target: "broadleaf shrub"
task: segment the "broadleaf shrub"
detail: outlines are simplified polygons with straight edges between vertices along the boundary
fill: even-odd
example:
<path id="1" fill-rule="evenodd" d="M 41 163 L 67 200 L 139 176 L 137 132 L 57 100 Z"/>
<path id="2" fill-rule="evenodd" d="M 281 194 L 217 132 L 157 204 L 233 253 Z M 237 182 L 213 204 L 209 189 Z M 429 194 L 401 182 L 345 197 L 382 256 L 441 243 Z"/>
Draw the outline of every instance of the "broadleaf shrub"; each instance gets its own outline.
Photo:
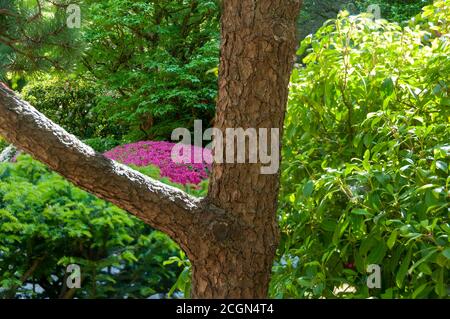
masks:
<path id="1" fill-rule="evenodd" d="M 366 15 L 350 16 L 344 13 L 327 23 L 315 34 L 303 41 L 299 54 L 308 49 L 303 65 L 296 68 L 292 76 L 283 152 L 282 190 L 280 196 L 280 218 L 282 240 L 274 270 L 270 295 L 278 297 L 317 298 L 366 298 L 372 296 L 380 298 L 444 298 L 449 296 L 450 243 L 449 204 L 450 120 L 450 37 L 445 19 L 450 17 L 450 7 L 446 1 L 436 1 L 434 6 L 425 8 L 421 16 L 405 27 Z M 368 289 L 366 268 L 372 264 L 381 266 L 382 289 Z M 431 30 L 427 20 L 437 18 L 427 12 L 439 12 L 441 17 Z"/>
<path id="2" fill-rule="evenodd" d="M 93 137 L 95 138 L 90 138 L 83 141 L 85 143 L 93 148 L 94 150 L 98 152 L 103 153 L 119 145 L 121 143 L 115 139 L 111 137 L 100 138 L 98 137 Z"/>
<path id="3" fill-rule="evenodd" d="M 358 9 L 362 12 L 366 12 L 370 5 L 376 5 L 380 8 L 380 12 L 381 18 L 391 21 L 402 23 L 406 22 L 412 17 L 419 13 L 424 6 L 431 4 L 434 0 L 354 0 L 355 4 Z"/>
<path id="4" fill-rule="evenodd" d="M 53 121 L 57 123 L 71 133 L 83 139 L 87 139 L 97 137 L 105 137 L 117 135 L 115 128 L 111 126 L 107 118 L 100 116 L 93 111 L 96 105 L 99 92 L 93 88 L 90 82 L 76 78 L 68 77 L 60 75 L 51 75 L 37 74 L 31 78 L 20 94 L 23 98 Z"/>

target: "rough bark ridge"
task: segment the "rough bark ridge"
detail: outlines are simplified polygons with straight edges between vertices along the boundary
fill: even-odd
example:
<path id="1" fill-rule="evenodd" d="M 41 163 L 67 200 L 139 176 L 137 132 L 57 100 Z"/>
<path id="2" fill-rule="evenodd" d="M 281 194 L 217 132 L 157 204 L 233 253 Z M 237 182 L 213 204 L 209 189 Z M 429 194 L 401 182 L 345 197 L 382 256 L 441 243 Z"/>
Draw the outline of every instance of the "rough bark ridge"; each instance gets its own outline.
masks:
<path id="1" fill-rule="evenodd" d="M 266 298 L 273 257 L 278 241 L 276 214 L 279 175 L 260 175 L 260 164 L 214 164 L 208 197 L 202 200 L 196 199 L 179 190 L 151 179 L 133 170 L 105 158 L 52 122 L 5 87 L 0 86 L 0 134 L 16 146 L 32 155 L 80 187 L 128 211 L 155 228 L 167 233 L 185 250 L 193 266 L 192 296 L 198 298 Z M 227 128 L 282 128 L 288 92 L 289 77 L 294 59 L 296 41 L 295 23 L 302 0 L 223 0 L 222 17 L 222 39 L 219 84 L 219 99 L 217 107 L 216 126 L 223 131 Z"/>
<path id="2" fill-rule="evenodd" d="M 296 34 L 295 22 L 300 8 L 300 1 L 284 0 L 225 0 L 222 15 L 222 38 L 219 83 L 219 96 L 215 126 L 224 132 L 226 128 L 278 128 L 282 130 L 288 93 L 289 78 L 295 58 Z M 266 297 L 273 258 L 278 242 L 278 228 L 276 218 L 277 197 L 279 186 L 279 174 L 265 175 L 260 174 L 260 164 L 214 164 L 208 198 L 214 205 L 224 210 L 233 220 L 234 226 L 222 227 L 229 230 L 225 241 L 218 245 L 213 241 L 202 250 L 204 256 L 193 261 L 194 296 L 247 298 Z"/>

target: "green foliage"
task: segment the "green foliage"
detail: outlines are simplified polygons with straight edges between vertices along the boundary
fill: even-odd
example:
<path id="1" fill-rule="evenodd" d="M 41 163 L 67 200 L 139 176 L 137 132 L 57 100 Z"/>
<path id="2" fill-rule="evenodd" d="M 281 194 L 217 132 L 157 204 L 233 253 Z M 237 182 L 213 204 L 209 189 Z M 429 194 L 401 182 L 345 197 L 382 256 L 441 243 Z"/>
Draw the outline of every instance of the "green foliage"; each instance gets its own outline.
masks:
<path id="1" fill-rule="evenodd" d="M 449 184 L 450 140 L 450 39 L 448 35 L 436 36 L 426 28 L 413 24 L 404 28 L 384 20 L 374 20 L 365 15 L 351 16 L 342 15 L 336 20 L 330 21 L 313 36 L 303 42 L 299 53 L 309 47 L 308 54 L 303 61 L 306 66 L 298 68 L 293 72 L 286 125 L 283 156 L 282 190 L 280 196 L 280 222 L 283 236 L 279 252 L 280 260 L 275 264 L 271 293 L 274 297 L 327 298 L 345 297 L 362 298 L 373 296 L 381 298 L 444 298 L 448 296 L 450 260 Z M 368 264 L 380 264 L 382 275 L 382 289 L 369 289 L 366 284 Z M 438 10 L 445 17 L 450 17 L 450 8 L 445 1 L 437 1 L 434 7 L 426 8 L 420 19 L 436 18 L 426 12 Z"/>
<path id="2" fill-rule="evenodd" d="M 114 125 L 118 125 L 125 136 L 124 142 L 129 142 L 146 139 L 170 138 L 171 131 L 177 127 L 193 127 L 193 119 L 200 118 L 210 122 L 214 114 L 217 85 L 217 77 L 208 71 L 218 65 L 219 43 L 218 4 L 214 1 L 205 0 L 187 1 L 145 1 L 109 0 L 107 1 L 86 1 L 84 6 L 85 18 L 91 22 L 83 27 L 83 41 L 90 44 L 84 52 L 85 57 L 79 67 L 81 73 L 89 72 L 96 78 L 96 86 L 108 93 L 101 95 L 96 110 Z"/>
<path id="3" fill-rule="evenodd" d="M 155 166 L 151 165 L 144 167 L 140 167 L 131 165 L 132 168 L 154 179 L 160 180 L 162 182 L 166 184 L 180 189 L 195 197 L 204 197 L 207 195 L 209 180 L 203 180 L 200 184 L 196 185 L 192 185 L 188 184 L 185 185 L 172 182 L 166 177 L 161 177 L 159 168 Z"/>
<path id="4" fill-rule="evenodd" d="M 432 36 L 430 38 L 438 37 L 450 33 L 449 10 L 450 3 L 444 1 L 436 1 L 433 6 L 428 6 L 424 7 L 422 15 L 417 15 L 410 23 L 411 27 L 421 28 L 430 32 Z"/>
<path id="5" fill-rule="evenodd" d="M 78 33 L 79 29 L 66 27 L 67 14 L 66 10 L 67 4 L 77 4 L 82 0 L 62 0 L 57 2 L 45 0 L 36 1 L 26 0 L 0 0 L 0 78 L 5 75 L 6 71 L 23 72 L 30 72 L 55 68 L 67 71 L 67 68 L 72 66 L 73 60 L 79 54 L 80 46 Z"/>
<path id="6" fill-rule="evenodd" d="M 96 98 L 98 94 L 89 82 L 68 76 L 39 74 L 33 77 L 24 88 L 21 93 L 23 98 L 52 120 L 60 125 L 71 133 L 85 139 L 95 137 L 114 135 L 114 127 L 109 126 L 107 118 L 100 116 L 93 111 L 96 104 Z"/>
<path id="7" fill-rule="evenodd" d="M 429 4 L 433 3 L 433 0 L 356 0 L 355 3 L 356 6 L 361 12 L 365 12 L 370 5 L 378 5 L 380 8 L 381 18 L 391 21 L 400 23 L 408 20 L 412 17 L 421 12 L 422 7 Z"/>
<path id="8" fill-rule="evenodd" d="M 309 34 L 315 33 L 323 24 L 326 20 L 335 18 L 339 11 L 347 11 L 351 14 L 357 14 L 367 12 L 370 5 L 377 5 L 380 9 L 381 18 L 391 21 L 402 23 L 419 13 L 424 5 L 432 3 L 432 0 L 304 0 L 298 21 L 298 27 L 299 39 L 303 39 Z"/>
<path id="9" fill-rule="evenodd" d="M 111 137 L 102 138 L 96 137 L 88 139 L 87 139 L 83 141 L 85 143 L 90 146 L 96 151 L 102 153 L 112 149 L 120 144 L 120 142 L 115 139 Z"/>
<path id="10" fill-rule="evenodd" d="M 343 14 L 335 21 L 330 21 L 314 36 L 303 41 L 299 53 L 304 59 L 305 67 L 296 69 L 293 74 L 283 153 L 282 191 L 280 195 L 280 218 L 282 241 L 274 268 L 271 295 L 277 297 L 423 298 L 448 296 L 450 257 L 449 232 L 450 88 L 449 4 L 441 0 L 426 8 L 403 28 L 383 20 L 374 21 L 367 15 L 349 17 Z M 27 24 L 23 21 L 35 14 L 35 1 L 0 1 L 0 34 L 0 78 L 3 68 L 13 71 L 32 71 L 64 66 L 67 74 L 35 75 L 22 92 L 24 98 L 66 129 L 82 138 L 97 151 L 103 152 L 117 145 L 119 139 L 129 142 L 138 140 L 167 138 L 174 127 L 191 127 L 194 119 L 212 120 L 217 87 L 215 69 L 218 63 L 219 5 L 209 0 L 132 1 L 128 0 L 80 1 L 83 15 L 82 29 L 56 32 L 65 22 L 65 14 L 47 1 L 43 14 Z M 73 295 L 79 298 L 145 298 L 157 292 L 182 292 L 188 298 L 190 287 L 190 264 L 186 257 L 167 236 L 153 230 L 125 212 L 80 190 L 28 157 L 20 157 L 17 164 L 0 164 L 0 294 L 4 297 L 42 298 L 73 297 L 65 286 L 65 266 L 73 262 L 82 266 L 82 288 Z M 383 19 L 401 22 L 416 14 L 425 1 L 355 0 L 360 11 L 366 11 L 368 4 L 380 4 Z M 149 166 L 136 170 L 198 196 L 206 195 L 207 181 L 196 188 L 174 184 L 161 178 L 157 168 Z M 376 263 L 382 267 L 382 289 L 369 290 L 366 285 L 366 266 Z M 15 73 L 7 75 L 14 90 L 23 87 L 24 77 Z M 328 18 L 319 11 L 303 13 L 302 20 L 311 23 L 311 17 Z M 10 37 L 17 37 L 16 45 L 6 44 Z M 309 8 L 318 8 L 313 1 L 306 1 Z M 322 1 L 336 9 L 335 1 Z M 20 20 L 3 12 L 21 15 Z M 0 139 L 0 150 L 6 143 Z"/>
<path id="11" fill-rule="evenodd" d="M 0 154 L 8 145 L 8 144 L 5 139 L 1 136 L 0 137 Z"/>
<path id="12" fill-rule="evenodd" d="M 181 127 L 192 128 L 194 119 L 202 119 L 209 124 L 214 115 L 217 90 L 217 78 L 213 72 L 207 72 L 218 66 L 219 46 L 219 6 L 216 0 L 177 1 L 142 1 L 116 0 L 100 1 L 84 0 L 76 1 L 80 6 L 82 14 L 82 24 L 80 29 L 70 29 L 64 26 L 67 15 L 63 6 L 58 7 L 47 1 L 42 1 L 41 14 L 27 22 L 27 18 L 40 11 L 35 2 L 17 0 L 7 6 L 1 5 L 0 19 L 8 21 L 4 30 L 0 30 L 0 62 L 10 77 L 13 72 L 55 71 L 64 71 L 67 75 L 61 76 L 38 78 L 32 82 L 27 95 L 36 97 L 33 101 L 45 99 L 45 110 L 51 118 L 66 127 L 71 124 L 69 130 L 83 138 L 112 136 L 125 142 L 147 140 L 169 139 L 174 128 Z M 80 85 L 85 93 L 95 93 L 86 110 L 85 96 L 79 97 L 82 111 L 91 118 L 73 122 L 75 104 L 59 111 L 55 108 L 59 99 L 74 102 L 74 97 L 61 90 L 68 78 L 72 86 Z M 16 39 L 17 45 L 11 45 L 7 39 Z M 98 127 L 98 132 L 85 127 L 89 123 L 93 128 Z M 0 77 L 5 78 L 5 72 L 0 72 Z M 54 90 L 49 84 L 56 85 Z"/>
<path id="13" fill-rule="evenodd" d="M 65 296 L 72 296 L 65 286 L 67 265 L 74 263 L 81 266 L 82 280 L 82 288 L 75 291 L 74 298 L 145 298 L 155 293 L 167 293 L 176 282 L 179 271 L 176 265 L 163 265 L 164 261 L 179 254 L 179 248 L 165 235 L 152 229 L 127 213 L 75 187 L 28 156 L 19 156 L 17 163 L 0 163 L 0 296 L 23 298 L 57 298 Z M 159 170 L 153 166 L 141 169 L 155 178 L 159 178 Z"/>
<path id="14" fill-rule="evenodd" d="M 184 252 L 180 250 L 180 255 L 171 257 L 166 262 L 165 260 L 164 265 L 170 265 L 176 263 L 178 267 L 183 269 L 179 276 L 177 280 L 171 289 L 168 294 L 169 297 L 172 296 L 175 291 L 181 292 L 184 298 L 190 298 L 191 288 L 191 264 Z"/>

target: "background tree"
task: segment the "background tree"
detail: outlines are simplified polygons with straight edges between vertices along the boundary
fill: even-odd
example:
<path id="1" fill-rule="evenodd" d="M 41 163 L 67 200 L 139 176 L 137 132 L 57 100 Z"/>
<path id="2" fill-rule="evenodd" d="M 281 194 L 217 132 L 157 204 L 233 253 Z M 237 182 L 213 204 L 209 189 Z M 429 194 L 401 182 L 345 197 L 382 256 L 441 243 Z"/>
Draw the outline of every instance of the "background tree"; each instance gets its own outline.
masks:
<path id="1" fill-rule="evenodd" d="M 8 71 L 14 79 L 13 88 L 21 89 L 25 81 L 37 91 L 57 82 L 76 81 L 81 78 L 97 93 L 87 107 L 81 104 L 80 108 L 86 108 L 107 120 L 105 128 L 105 123 L 92 121 L 98 127 L 99 135 L 111 135 L 118 140 L 122 139 L 128 142 L 144 139 L 168 139 L 173 129 L 177 127 L 193 127 L 193 118 L 199 118 L 210 124 L 213 118 L 217 93 L 217 78 L 213 69 L 217 68 L 219 47 L 219 6 L 217 0 L 179 1 L 127 1 L 123 0 L 97 1 L 18 1 L 0 3 L 0 17 L 4 26 L 0 32 L 0 54 L 3 58 L 0 67 L 0 79 Z M 66 24 L 70 12 L 66 12 L 69 3 L 79 5 L 81 9 L 81 28 L 68 28 Z M 45 112 L 49 107 L 41 109 L 39 104 L 34 106 Z M 42 72 L 51 73 L 43 77 Z M 70 131 L 76 133 L 80 130 Z"/>
<path id="2" fill-rule="evenodd" d="M 92 84 L 102 92 L 92 110 L 108 119 L 110 126 L 115 126 L 127 142 L 143 139 L 169 139 L 173 129 L 180 127 L 193 127 L 193 119 L 202 119 L 210 124 L 214 115 L 217 92 L 217 77 L 211 70 L 217 67 L 219 48 L 219 6 L 217 0 L 175 1 L 139 1 L 112 0 L 108 1 L 85 1 L 83 5 L 84 19 L 89 22 L 84 25 L 81 41 L 88 45 L 78 61 L 77 75 L 89 79 Z"/>
<path id="3" fill-rule="evenodd" d="M 448 43 L 450 4 L 445 1 L 435 1 L 434 5 L 425 7 L 422 14 L 413 19 L 404 27 L 385 20 L 375 20 L 369 15 L 349 16 L 343 13 L 323 26 L 316 34 L 304 39 L 299 53 L 306 52 L 303 66 L 298 66 L 291 77 L 290 94 L 285 129 L 279 215 L 282 237 L 272 279 L 271 295 L 281 298 L 393 298 L 448 298 L 450 283 L 449 171 L 450 159 L 450 58 L 450 47 Z M 368 289 L 366 268 L 370 263 L 382 266 L 382 284 L 380 289 Z"/>

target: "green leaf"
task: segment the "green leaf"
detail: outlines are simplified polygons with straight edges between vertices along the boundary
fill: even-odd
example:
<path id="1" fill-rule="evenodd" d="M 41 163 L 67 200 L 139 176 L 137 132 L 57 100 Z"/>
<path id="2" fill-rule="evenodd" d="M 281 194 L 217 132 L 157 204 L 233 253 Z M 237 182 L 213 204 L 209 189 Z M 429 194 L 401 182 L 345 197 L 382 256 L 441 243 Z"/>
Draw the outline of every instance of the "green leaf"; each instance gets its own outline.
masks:
<path id="1" fill-rule="evenodd" d="M 389 249 L 392 249 L 394 246 L 398 235 L 398 231 L 396 228 L 391 234 L 388 239 L 387 241 L 387 245 Z"/>
<path id="2" fill-rule="evenodd" d="M 370 170 L 370 162 L 369 164 L 370 156 L 370 151 L 371 150 L 367 149 L 364 154 L 363 161 L 362 163 L 365 170 L 368 171 Z"/>
<path id="3" fill-rule="evenodd" d="M 129 262 L 134 262 L 138 261 L 138 260 L 134 254 L 132 254 L 134 253 L 130 251 L 126 251 L 122 253 L 122 258 L 128 261 Z"/>
<path id="4" fill-rule="evenodd" d="M 386 246 L 384 242 L 383 241 L 379 241 L 377 244 L 371 251 L 367 258 L 367 263 L 370 264 L 377 264 L 381 263 L 383 258 L 384 258 L 386 251 Z"/>
<path id="5" fill-rule="evenodd" d="M 442 161 L 438 160 L 437 162 L 436 160 L 436 167 L 446 173 L 448 172 L 448 167 L 447 163 L 446 163 Z"/>
<path id="6" fill-rule="evenodd" d="M 415 299 L 419 296 L 422 291 L 427 287 L 428 283 L 424 283 L 426 284 L 423 284 L 416 289 L 415 290 L 412 295 L 412 298 Z"/>
<path id="7" fill-rule="evenodd" d="M 387 77 L 383 82 L 381 87 L 383 92 L 385 96 L 389 96 L 393 93 L 394 89 L 394 83 L 391 77 Z"/>
<path id="8" fill-rule="evenodd" d="M 443 297 L 447 296 L 447 292 L 446 285 L 444 282 L 444 268 L 440 268 L 438 276 L 437 281 L 435 288 L 435 292 L 439 295 L 437 296 Z"/>
<path id="9" fill-rule="evenodd" d="M 313 285 L 313 284 L 309 278 L 305 277 L 299 277 L 297 281 L 300 286 L 305 287 L 312 287 Z"/>
<path id="10" fill-rule="evenodd" d="M 400 266 L 398 271 L 396 275 L 396 283 L 399 288 L 402 288 L 404 280 L 408 270 L 409 265 L 411 261 L 412 249 L 410 248 L 407 253 Z"/>
<path id="11" fill-rule="evenodd" d="M 431 248 L 431 251 L 429 252 L 423 257 L 413 264 L 413 265 L 408 271 L 408 273 L 412 273 L 414 270 L 416 268 L 426 261 L 430 259 L 437 251 L 437 248 Z"/>
<path id="12" fill-rule="evenodd" d="M 442 98 L 441 100 L 441 104 L 444 106 L 450 106 L 450 98 Z"/>
<path id="13" fill-rule="evenodd" d="M 438 185 L 432 184 L 427 184 L 425 185 L 424 185 L 416 189 L 416 191 L 417 193 L 428 189 L 436 187 Z"/>
<path id="14" fill-rule="evenodd" d="M 353 209 L 351 212 L 352 214 L 366 216 L 371 216 L 374 215 L 370 213 L 365 209 Z"/>
<path id="15" fill-rule="evenodd" d="M 304 185 L 303 192 L 303 196 L 305 197 L 309 197 L 313 193 L 314 187 L 314 182 L 310 180 Z"/>
<path id="16" fill-rule="evenodd" d="M 446 257 L 448 259 L 450 259 L 450 248 L 446 248 L 442 253 L 442 255 Z"/>

